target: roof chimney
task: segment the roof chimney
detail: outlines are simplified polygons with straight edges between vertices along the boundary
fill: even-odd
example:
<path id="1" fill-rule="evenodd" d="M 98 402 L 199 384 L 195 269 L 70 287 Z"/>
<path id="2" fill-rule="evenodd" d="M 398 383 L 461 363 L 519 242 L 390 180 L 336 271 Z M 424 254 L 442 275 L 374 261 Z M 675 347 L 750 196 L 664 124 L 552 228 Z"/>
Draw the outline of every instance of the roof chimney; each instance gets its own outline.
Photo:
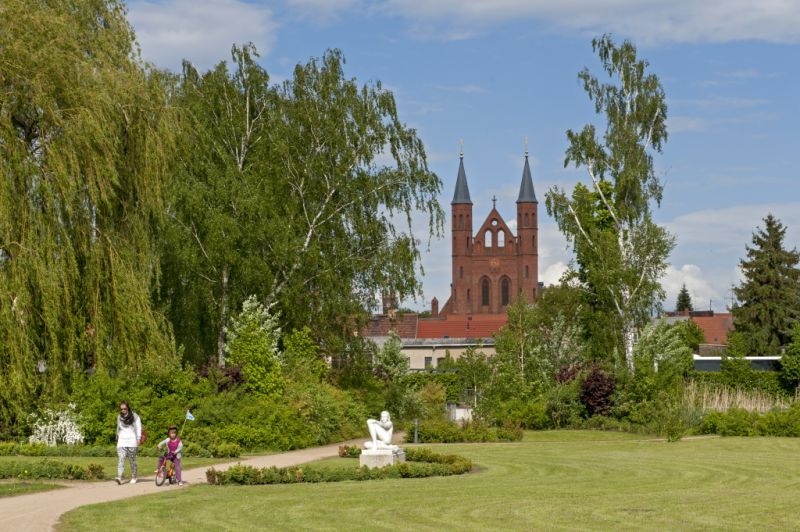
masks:
<path id="1" fill-rule="evenodd" d="M 435 318 L 438 317 L 439 311 L 439 307 L 438 300 L 435 296 L 431 301 L 431 316 Z"/>

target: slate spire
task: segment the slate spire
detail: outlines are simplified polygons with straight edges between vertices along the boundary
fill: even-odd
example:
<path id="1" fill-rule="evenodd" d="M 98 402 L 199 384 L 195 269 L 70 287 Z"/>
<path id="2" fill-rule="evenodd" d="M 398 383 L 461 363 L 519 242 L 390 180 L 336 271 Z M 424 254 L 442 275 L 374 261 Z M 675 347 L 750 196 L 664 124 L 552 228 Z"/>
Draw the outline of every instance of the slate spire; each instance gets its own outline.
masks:
<path id="1" fill-rule="evenodd" d="M 461 204 L 472 204 L 467 183 L 467 179 L 465 173 L 463 161 L 463 150 L 460 155 L 460 161 L 454 197 L 450 205 Z"/>
<path id="2" fill-rule="evenodd" d="M 538 203 L 535 194 L 528 158 L 528 153 L 526 148 L 525 155 L 525 159 L 519 195 L 516 203 Z"/>

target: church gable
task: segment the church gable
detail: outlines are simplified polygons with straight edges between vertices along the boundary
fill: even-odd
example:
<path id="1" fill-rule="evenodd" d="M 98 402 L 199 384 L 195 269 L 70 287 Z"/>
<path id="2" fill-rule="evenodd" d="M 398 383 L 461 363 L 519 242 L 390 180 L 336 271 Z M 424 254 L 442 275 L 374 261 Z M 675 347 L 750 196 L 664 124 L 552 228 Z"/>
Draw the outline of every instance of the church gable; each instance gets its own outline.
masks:
<path id="1" fill-rule="evenodd" d="M 475 234 L 474 242 L 476 251 L 482 248 L 485 252 L 496 251 L 503 251 L 508 248 L 513 248 L 515 243 L 515 238 L 513 233 L 497 210 L 493 208 L 480 228 Z"/>

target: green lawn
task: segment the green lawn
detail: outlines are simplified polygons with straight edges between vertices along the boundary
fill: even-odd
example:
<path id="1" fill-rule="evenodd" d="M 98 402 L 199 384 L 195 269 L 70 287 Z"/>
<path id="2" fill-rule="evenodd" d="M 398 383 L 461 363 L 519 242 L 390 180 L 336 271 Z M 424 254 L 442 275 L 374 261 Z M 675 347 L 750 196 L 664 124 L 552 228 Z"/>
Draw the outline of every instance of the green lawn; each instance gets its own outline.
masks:
<path id="1" fill-rule="evenodd" d="M 800 439 L 768 438 L 708 438 L 669 443 L 618 433 L 558 431 L 527 434 L 522 443 L 464 444 L 432 447 L 469 456 L 479 468 L 479 472 L 462 476 L 300 485 L 195 487 L 114 503 L 85 507 L 69 513 L 63 519 L 62 530 L 155 529 L 166 523 L 183 530 L 313 529 L 340 530 L 382 530 L 591 529 L 796 529 L 800 521 L 797 510 L 800 490 Z"/>
<path id="2" fill-rule="evenodd" d="M 0 482 L 0 497 L 8 497 L 42 491 L 46 491 L 63 488 L 62 486 L 55 484 L 33 481 L 14 481 L 10 482 Z"/>
<path id="3" fill-rule="evenodd" d="M 14 462 L 36 463 L 45 460 L 54 461 L 85 466 L 91 463 L 97 463 L 103 465 L 104 471 L 107 478 L 112 478 L 116 477 L 117 457 L 56 457 L 4 456 L 0 456 L 0 464 Z M 194 458 L 188 457 L 183 459 L 182 466 L 184 470 L 197 467 L 213 465 L 217 463 L 234 461 L 237 459 Z M 158 458 L 152 457 L 140 457 L 138 459 L 138 466 L 140 473 L 145 476 L 156 469 Z M 125 474 L 126 478 L 130 476 L 129 464 L 126 460 Z"/>

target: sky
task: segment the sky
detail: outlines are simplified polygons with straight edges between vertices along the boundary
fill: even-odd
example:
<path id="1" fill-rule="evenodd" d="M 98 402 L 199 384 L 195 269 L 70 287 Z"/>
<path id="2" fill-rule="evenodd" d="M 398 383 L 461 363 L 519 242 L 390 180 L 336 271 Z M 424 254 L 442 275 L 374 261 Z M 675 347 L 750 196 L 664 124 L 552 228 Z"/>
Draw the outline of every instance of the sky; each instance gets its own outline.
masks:
<path id="1" fill-rule="evenodd" d="M 600 122 L 576 75 L 586 66 L 599 77 L 600 65 L 590 46 L 592 38 L 608 32 L 618 41 L 630 39 L 661 81 L 667 95 L 669 140 L 654 162 L 665 187 L 663 200 L 653 216 L 678 239 L 662 284 L 667 293 L 664 309 L 673 309 L 679 289 L 685 282 L 696 308 L 723 311 L 731 304 L 731 285 L 741 283 L 739 264 L 755 230 L 771 212 L 787 226 L 786 247 L 795 248 L 800 240 L 800 104 L 797 96 L 800 83 L 800 0 L 450 0 L 178 0 L 132 1 L 128 11 L 145 59 L 163 68 L 178 70 L 184 58 L 205 69 L 228 57 L 232 43 L 254 42 L 261 54 L 260 61 L 276 84 L 290 77 L 294 66 L 335 47 L 347 57 L 346 74 L 364 83 L 379 81 L 395 95 L 401 120 L 417 131 L 427 150 L 429 166 L 444 182 L 440 201 L 449 218 L 461 138 L 476 230 L 491 210 L 491 197 L 497 196 L 497 208 L 513 230 L 526 136 L 539 208 L 539 278 L 547 284 L 556 283 L 572 259 L 572 252 L 544 206 L 546 191 L 555 186 L 571 190 L 577 182 L 590 183 L 584 170 L 563 167 L 567 131 Z M 428 242 L 426 219 L 418 218 L 411 228 L 422 242 L 423 297 L 403 305 L 424 310 L 435 295 L 443 305 L 450 293 L 451 265 L 449 223 L 442 238 Z"/>

